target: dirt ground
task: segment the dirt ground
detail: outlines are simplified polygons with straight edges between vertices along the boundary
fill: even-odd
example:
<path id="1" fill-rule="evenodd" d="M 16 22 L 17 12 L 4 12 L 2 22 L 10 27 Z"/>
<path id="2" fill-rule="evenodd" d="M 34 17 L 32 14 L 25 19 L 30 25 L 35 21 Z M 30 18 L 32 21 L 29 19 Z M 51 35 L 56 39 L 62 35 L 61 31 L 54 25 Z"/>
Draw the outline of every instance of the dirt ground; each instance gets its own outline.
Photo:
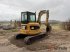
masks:
<path id="1" fill-rule="evenodd" d="M 0 30 L 0 52 L 70 52 L 70 31 L 60 30 L 61 31 L 54 30 L 47 34 L 49 35 L 47 38 L 47 36 L 44 38 L 38 41 L 37 41 L 30 45 L 25 45 L 23 39 L 17 40 L 15 39 L 15 35 L 19 32 L 15 32 L 4 30 Z"/>

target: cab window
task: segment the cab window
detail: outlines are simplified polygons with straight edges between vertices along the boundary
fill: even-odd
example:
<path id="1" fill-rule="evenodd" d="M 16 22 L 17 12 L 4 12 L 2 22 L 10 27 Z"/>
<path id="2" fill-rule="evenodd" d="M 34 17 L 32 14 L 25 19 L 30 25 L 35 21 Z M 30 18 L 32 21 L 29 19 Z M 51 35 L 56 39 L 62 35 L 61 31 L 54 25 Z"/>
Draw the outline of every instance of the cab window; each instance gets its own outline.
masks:
<path id="1" fill-rule="evenodd" d="M 35 15 L 30 15 L 30 22 L 35 22 Z"/>
<path id="2" fill-rule="evenodd" d="M 26 14 L 22 14 L 22 21 L 27 21 L 27 15 Z"/>

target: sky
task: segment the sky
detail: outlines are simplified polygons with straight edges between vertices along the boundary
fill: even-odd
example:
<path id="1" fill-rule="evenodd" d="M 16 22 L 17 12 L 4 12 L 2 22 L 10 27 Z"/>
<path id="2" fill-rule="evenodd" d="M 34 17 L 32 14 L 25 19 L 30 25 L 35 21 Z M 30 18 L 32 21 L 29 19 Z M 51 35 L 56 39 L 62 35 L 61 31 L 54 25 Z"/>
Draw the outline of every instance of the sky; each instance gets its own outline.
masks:
<path id="1" fill-rule="evenodd" d="M 41 10 L 49 10 L 49 19 L 51 20 L 55 20 L 64 21 L 69 19 L 70 17 L 70 0 L 0 0 L 0 21 L 5 21 L 16 20 L 20 20 L 21 16 L 21 12 L 28 11 L 33 12 L 37 12 L 37 16 L 39 12 Z M 43 20 L 45 20 L 45 15 L 41 16 L 43 17 Z"/>

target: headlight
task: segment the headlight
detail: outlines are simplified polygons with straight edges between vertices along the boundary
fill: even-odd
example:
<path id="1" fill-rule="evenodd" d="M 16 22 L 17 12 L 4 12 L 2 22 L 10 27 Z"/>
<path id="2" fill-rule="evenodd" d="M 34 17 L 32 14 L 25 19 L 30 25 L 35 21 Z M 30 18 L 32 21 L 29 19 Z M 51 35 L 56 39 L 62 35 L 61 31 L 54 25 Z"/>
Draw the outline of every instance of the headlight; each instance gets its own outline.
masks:
<path id="1" fill-rule="evenodd" d="M 41 28 L 38 26 L 30 26 L 31 31 L 32 30 L 36 30 Z"/>
<path id="2" fill-rule="evenodd" d="M 31 27 L 32 31 L 34 28 L 35 27 Z"/>

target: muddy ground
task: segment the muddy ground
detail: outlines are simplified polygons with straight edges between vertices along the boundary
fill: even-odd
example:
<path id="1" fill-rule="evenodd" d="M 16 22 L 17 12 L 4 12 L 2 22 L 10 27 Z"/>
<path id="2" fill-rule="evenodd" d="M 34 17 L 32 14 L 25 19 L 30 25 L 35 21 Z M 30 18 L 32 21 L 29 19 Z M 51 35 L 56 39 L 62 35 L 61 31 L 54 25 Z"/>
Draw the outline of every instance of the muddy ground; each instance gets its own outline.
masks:
<path id="1" fill-rule="evenodd" d="M 25 45 L 23 39 L 17 40 L 15 39 L 15 35 L 19 32 L 15 32 L 4 30 L 0 30 L 0 52 L 70 52 L 70 31 L 60 30 L 61 31 L 53 30 L 49 33 L 47 34 L 50 36 L 47 37 L 46 35 L 46 37 L 42 39 L 37 41 L 30 45 Z"/>

